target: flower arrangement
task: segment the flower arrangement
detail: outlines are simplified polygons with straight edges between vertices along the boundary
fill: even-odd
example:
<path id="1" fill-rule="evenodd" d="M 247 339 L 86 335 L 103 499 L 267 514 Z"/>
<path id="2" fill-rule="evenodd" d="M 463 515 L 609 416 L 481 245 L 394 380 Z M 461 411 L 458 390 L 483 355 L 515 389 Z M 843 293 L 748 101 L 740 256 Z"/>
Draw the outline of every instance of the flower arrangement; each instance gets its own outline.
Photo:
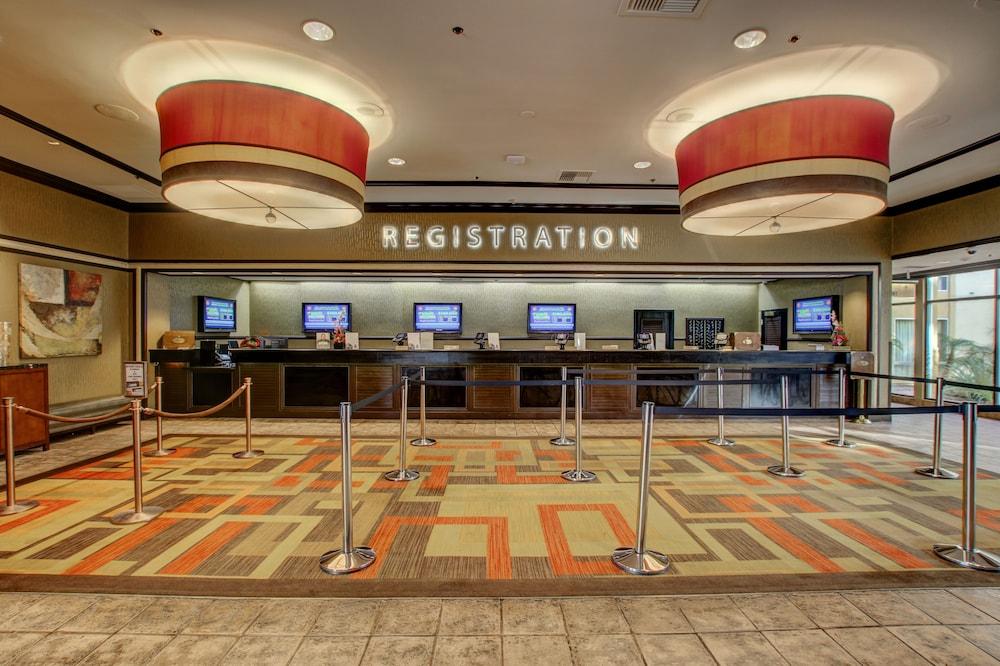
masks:
<path id="1" fill-rule="evenodd" d="M 831 313 L 831 323 L 832 329 L 831 338 L 831 342 L 834 347 L 841 347 L 849 345 L 849 339 L 843 326 L 839 320 L 835 311 Z"/>
<path id="2" fill-rule="evenodd" d="M 346 334 L 344 328 L 339 324 L 334 328 L 333 335 L 333 349 L 341 349 L 345 348 L 346 342 Z"/>

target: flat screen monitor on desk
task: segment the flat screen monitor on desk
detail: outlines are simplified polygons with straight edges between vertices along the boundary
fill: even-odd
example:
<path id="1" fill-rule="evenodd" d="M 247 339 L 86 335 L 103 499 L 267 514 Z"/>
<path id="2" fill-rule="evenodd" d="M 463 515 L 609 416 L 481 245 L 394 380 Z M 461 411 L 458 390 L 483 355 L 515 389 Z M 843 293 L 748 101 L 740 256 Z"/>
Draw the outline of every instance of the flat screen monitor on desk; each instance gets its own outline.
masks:
<path id="1" fill-rule="evenodd" d="M 347 331 L 351 331 L 351 303 L 302 303 L 302 325 L 304 333 L 327 332 L 333 332 L 338 326 Z"/>
<path id="2" fill-rule="evenodd" d="M 829 334 L 832 330 L 832 313 L 839 310 L 839 297 L 827 296 L 798 299 L 793 300 L 793 332 L 799 334 Z"/>
<path id="3" fill-rule="evenodd" d="M 202 333 L 213 332 L 234 332 L 236 328 L 236 300 L 204 296 L 197 296 L 198 320 L 198 331 Z"/>
<path id="4" fill-rule="evenodd" d="M 529 336 L 543 336 L 558 333 L 574 334 L 575 330 L 575 304 L 528 304 L 527 329 Z"/>
<path id="5" fill-rule="evenodd" d="M 415 303 L 413 315 L 414 332 L 431 332 L 444 335 L 460 336 L 462 330 L 462 303 Z"/>

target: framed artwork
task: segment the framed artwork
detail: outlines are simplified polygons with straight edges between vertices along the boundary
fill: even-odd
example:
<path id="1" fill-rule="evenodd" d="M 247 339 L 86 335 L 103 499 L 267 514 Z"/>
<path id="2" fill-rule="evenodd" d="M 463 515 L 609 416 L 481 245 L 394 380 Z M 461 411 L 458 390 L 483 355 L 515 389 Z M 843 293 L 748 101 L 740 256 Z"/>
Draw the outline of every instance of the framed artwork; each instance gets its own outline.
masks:
<path id="1" fill-rule="evenodd" d="M 19 267 L 20 358 L 49 358 L 71 356 L 99 355 L 102 351 L 103 315 L 102 275 L 22 263 Z"/>

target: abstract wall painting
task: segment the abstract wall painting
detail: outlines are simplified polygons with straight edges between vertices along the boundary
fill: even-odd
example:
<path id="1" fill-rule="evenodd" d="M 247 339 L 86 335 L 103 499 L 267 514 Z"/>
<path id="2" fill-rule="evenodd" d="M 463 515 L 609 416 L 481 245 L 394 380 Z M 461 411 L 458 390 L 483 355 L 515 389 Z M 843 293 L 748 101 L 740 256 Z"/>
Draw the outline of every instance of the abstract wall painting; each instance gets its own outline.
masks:
<path id="1" fill-rule="evenodd" d="M 20 357 L 25 358 L 43 358 L 96 355 L 102 353 L 103 311 L 102 275 L 22 263 L 19 267 L 20 289 Z"/>

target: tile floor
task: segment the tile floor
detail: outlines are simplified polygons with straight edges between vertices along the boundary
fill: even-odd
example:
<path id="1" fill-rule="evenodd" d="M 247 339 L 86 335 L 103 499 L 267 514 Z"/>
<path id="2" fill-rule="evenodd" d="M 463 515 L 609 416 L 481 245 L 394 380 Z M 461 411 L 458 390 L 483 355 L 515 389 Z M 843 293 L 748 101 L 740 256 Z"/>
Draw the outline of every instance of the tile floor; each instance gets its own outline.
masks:
<path id="1" fill-rule="evenodd" d="M 0 664 L 199 664 L 391 664 L 395 666 L 414 664 L 577 664 L 809 664 L 997 664 L 1000 657 L 1000 588 L 843 592 L 664 597 L 533 599 L 252 599 L 0 593 Z"/>

